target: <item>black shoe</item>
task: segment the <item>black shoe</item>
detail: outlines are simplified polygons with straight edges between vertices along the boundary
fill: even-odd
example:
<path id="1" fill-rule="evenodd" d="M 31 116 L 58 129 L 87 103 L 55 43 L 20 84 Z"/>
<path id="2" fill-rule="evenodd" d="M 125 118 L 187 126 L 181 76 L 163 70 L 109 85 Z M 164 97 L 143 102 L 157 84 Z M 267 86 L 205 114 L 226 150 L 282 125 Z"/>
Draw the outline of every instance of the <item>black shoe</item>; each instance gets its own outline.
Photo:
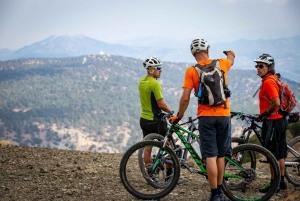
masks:
<path id="1" fill-rule="evenodd" d="M 272 185 L 272 183 L 270 182 L 268 183 L 264 186 L 264 187 L 259 189 L 259 192 L 263 193 L 267 193 Z M 277 193 L 281 190 L 278 188 L 276 192 Z"/>
<path id="2" fill-rule="evenodd" d="M 219 195 L 220 201 L 230 201 L 230 200 L 226 198 L 223 194 L 221 194 Z"/>
<path id="3" fill-rule="evenodd" d="M 268 192 L 272 184 L 271 182 L 268 182 L 264 187 L 259 189 L 259 192 L 264 193 Z"/>
<path id="4" fill-rule="evenodd" d="M 285 181 L 281 181 L 279 186 L 281 190 L 286 190 L 287 189 L 287 185 Z"/>
<path id="5" fill-rule="evenodd" d="M 178 185 L 183 183 L 183 180 L 179 178 L 177 184 Z M 170 178 L 173 178 L 171 177 L 167 177 L 166 179 L 165 177 L 165 182 L 168 182 Z"/>
<path id="6" fill-rule="evenodd" d="M 221 201 L 220 196 L 218 195 L 213 198 L 212 197 L 208 198 L 208 200 L 206 201 Z"/>

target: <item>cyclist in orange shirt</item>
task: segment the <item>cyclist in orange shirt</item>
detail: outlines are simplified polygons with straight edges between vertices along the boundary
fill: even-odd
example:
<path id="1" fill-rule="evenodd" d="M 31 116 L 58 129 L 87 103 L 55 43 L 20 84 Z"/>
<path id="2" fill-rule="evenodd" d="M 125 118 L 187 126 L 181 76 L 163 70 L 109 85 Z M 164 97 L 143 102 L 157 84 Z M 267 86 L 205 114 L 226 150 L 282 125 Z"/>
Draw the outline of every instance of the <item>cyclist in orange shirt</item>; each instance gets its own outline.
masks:
<path id="1" fill-rule="evenodd" d="M 287 156 L 287 144 L 286 139 L 287 119 L 278 112 L 280 103 L 279 94 L 279 88 L 275 80 L 279 79 L 275 75 L 275 64 L 274 59 L 271 55 L 267 54 L 263 54 L 253 61 L 258 64 L 254 66 L 257 70 L 257 75 L 262 78 L 262 86 L 259 92 L 259 102 L 260 114 L 258 120 L 263 122 L 262 127 L 263 146 L 270 150 L 278 161 L 280 167 L 281 175 L 281 181 L 279 186 L 281 190 L 285 190 L 287 187 L 285 180 L 284 182 L 285 168 L 285 162 L 284 160 Z M 272 178 L 271 181 L 258 191 L 262 192 L 267 192 L 272 184 Z"/>
<path id="2" fill-rule="evenodd" d="M 222 193 L 222 185 L 225 162 L 224 156 L 229 155 L 230 156 L 232 152 L 231 143 L 231 131 L 230 108 L 228 99 L 226 99 L 225 105 L 213 106 L 206 104 L 202 104 L 198 102 L 198 109 L 197 114 L 199 121 L 199 128 L 201 148 L 201 153 L 204 158 L 206 158 L 206 166 L 211 193 L 209 200 L 214 201 L 220 201 L 227 200 Z M 183 91 L 180 101 L 177 115 L 170 118 L 170 123 L 176 123 L 182 118 L 185 112 L 188 107 L 192 90 L 198 91 L 199 81 L 199 75 L 194 67 L 192 66 L 186 70 L 182 87 Z M 200 66 L 208 66 L 212 61 L 209 57 L 209 49 L 210 47 L 205 39 L 194 39 L 190 46 L 191 52 Z M 233 51 L 223 51 L 227 55 L 227 59 L 224 58 L 218 59 L 219 66 L 224 73 L 225 84 L 227 82 L 227 74 L 234 62 L 235 55 Z"/>

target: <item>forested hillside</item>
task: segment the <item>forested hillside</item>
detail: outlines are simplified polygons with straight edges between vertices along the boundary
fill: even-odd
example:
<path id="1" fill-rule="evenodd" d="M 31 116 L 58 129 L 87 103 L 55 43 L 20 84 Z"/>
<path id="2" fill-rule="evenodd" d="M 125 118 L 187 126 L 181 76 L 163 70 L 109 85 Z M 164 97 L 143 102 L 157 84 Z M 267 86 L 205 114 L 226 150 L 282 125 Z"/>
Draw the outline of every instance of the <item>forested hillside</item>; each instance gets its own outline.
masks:
<path id="1" fill-rule="evenodd" d="M 139 126 L 140 105 L 137 87 L 140 78 L 147 74 L 142 65 L 142 60 L 119 56 L 111 56 L 102 54 L 67 58 L 21 59 L 0 62 L 0 139 L 9 140 L 16 144 L 24 146 L 54 147 L 61 149 L 70 149 L 87 150 L 103 152 L 121 152 L 142 138 Z M 235 70 L 233 66 L 229 74 L 229 87 L 232 91 L 231 104 L 231 109 L 235 111 L 242 111 L 252 113 L 258 113 L 257 98 L 252 96 L 260 85 L 260 79 L 256 74 L 256 70 Z M 163 66 L 162 77 L 158 80 L 162 83 L 165 101 L 177 112 L 179 99 L 182 91 L 181 86 L 185 69 L 192 64 L 166 62 Z M 189 107 L 184 119 L 190 116 L 196 117 L 196 98 L 192 97 L 192 102 Z M 298 100 L 300 100 L 300 84 L 287 80 Z"/>

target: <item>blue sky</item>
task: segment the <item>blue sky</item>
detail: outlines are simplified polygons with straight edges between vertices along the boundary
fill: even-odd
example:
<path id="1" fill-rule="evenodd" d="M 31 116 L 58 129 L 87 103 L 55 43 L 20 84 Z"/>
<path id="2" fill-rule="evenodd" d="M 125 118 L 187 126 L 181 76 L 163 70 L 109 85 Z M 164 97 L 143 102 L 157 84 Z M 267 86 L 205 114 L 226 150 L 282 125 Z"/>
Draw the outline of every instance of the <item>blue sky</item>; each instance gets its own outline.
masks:
<path id="1" fill-rule="evenodd" d="M 217 42 L 227 42 L 240 39 L 273 39 L 300 35 L 300 1 L 296 0 L 183 0 L 153 0 L 149 1 L 133 0 L 115 0 L 109 1 L 105 0 L 0 0 L 0 48 L 17 49 L 44 39 L 52 35 L 85 35 L 109 43 L 118 43 L 123 41 L 152 36 L 181 40 L 199 38 L 209 39 L 210 43 Z"/>

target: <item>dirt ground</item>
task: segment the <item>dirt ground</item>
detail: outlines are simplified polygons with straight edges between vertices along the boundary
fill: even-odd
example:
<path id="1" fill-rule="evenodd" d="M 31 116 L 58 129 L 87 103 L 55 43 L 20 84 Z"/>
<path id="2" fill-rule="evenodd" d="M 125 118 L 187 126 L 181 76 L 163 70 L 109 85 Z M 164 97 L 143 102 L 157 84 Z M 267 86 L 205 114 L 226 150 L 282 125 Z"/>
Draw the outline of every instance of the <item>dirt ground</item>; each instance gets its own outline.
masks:
<path id="1" fill-rule="evenodd" d="M 122 154 L 114 154 L 52 149 L 31 147 L 10 146 L 0 146 L 0 201 L 79 201 L 110 200 L 114 201 L 125 200 L 138 200 L 126 191 L 120 181 L 118 170 Z M 210 193 L 208 184 L 206 179 L 202 176 L 189 173 L 183 170 L 181 178 L 184 178 L 184 185 L 180 185 L 175 188 L 171 194 L 161 199 L 162 201 L 171 200 L 197 200 L 203 201 L 207 199 Z M 300 200 L 300 187 L 295 187 L 288 183 L 288 190 L 278 192 L 271 200 L 275 201 L 280 200 Z"/>

